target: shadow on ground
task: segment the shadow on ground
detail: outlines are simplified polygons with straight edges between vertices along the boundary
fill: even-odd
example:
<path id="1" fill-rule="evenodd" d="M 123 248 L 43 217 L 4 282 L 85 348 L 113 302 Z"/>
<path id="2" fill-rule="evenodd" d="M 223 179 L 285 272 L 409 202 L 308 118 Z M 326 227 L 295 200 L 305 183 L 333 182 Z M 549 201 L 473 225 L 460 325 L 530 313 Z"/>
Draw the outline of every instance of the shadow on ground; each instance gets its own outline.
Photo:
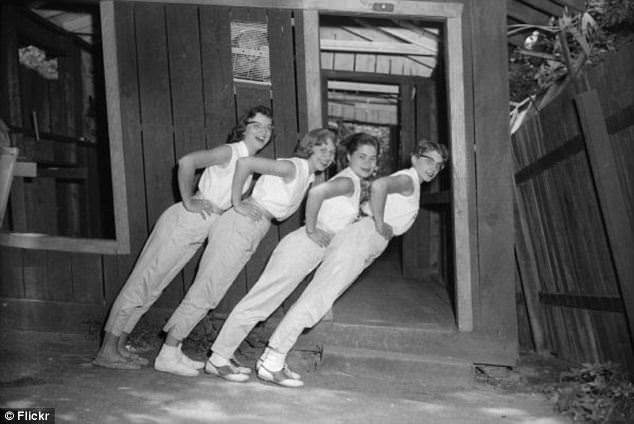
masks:
<path id="1" fill-rule="evenodd" d="M 0 406 L 5 408 L 54 407 L 57 422 L 86 423 L 395 423 L 470 423 L 528 423 L 549 424 L 569 422 L 554 413 L 550 402 L 541 394 L 537 392 L 501 390 L 493 385 L 476 383 L 468 387 L 438 389 L 423 382 L 403 384 L 387 375 L 353 375 L 337 368 L 315 362 L 315 353 L 307 352 L 292 355 L 292 365 L 303 373 L 306 386 L 301 389 L 288 389 L 262 383 L 254 378 L 248 383 L 230 383 L 215 377 L 203 376 L 188 378 L 157 372 L 150 368 L 133 371 L 101 369 L 92 365 L 91 360 L 97 348 L 97 338 L 93 336 L 30 332 L 6 331 L 0 335 Z M 155 352 L 149 351 L 145 355 L 152 360 Z M 200 360 L 200 351 L 189 351 Z"/>

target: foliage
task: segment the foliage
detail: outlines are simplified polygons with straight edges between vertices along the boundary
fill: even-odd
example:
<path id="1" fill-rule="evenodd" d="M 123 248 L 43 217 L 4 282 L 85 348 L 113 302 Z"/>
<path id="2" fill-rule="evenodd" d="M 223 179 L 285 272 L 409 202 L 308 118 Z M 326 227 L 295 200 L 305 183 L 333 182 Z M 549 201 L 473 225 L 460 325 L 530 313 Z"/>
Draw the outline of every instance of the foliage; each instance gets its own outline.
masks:
<path id="1" fill-rule="evenodd" d="M 634 384 L 625 378 L 619 366 L 610 362 L 597 364 L 584 364 L 561 374 L 559 383 L 547 390 L 556 398 L 556 411 L 569 416 L 577 423 L 628 423 L 634 416 Z"/>
<path id="2" fill-rule="evenodd" d="M 522 47 L 514 49 L 510 54 L 509 64 L 511 101 L 520 102 L 527 98 L 541 93 L 567 75 L 575 76 L 584 65 L 598 63 L 606 53 L 617 50 L 621 41 L 629 39 L 634 32 L 634 2 L 630 0 L 588 0 L 585 11 L 578 13 L 570 13 L 565 8 L 562 17 L 551 19 L 548 25 L 513 25 L 509 27 L 508 36 L 528 34 Z"/>

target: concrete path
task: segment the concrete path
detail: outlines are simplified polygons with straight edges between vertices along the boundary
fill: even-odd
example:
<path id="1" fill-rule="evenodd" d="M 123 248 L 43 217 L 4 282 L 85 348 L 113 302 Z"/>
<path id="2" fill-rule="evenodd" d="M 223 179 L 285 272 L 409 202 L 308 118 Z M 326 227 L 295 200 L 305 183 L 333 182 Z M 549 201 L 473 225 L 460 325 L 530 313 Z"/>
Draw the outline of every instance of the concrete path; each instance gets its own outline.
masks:
<path id="1" fill-rule="evenodd" d="M 423 384 L 400 384 L 386 376 L 379 378 L 348 374 L 334 366 L 323 365 L 316 370 L 304 370 L 305 388 L 287 389 L 259 382 L 254 378 L 246 384 L 226 382 L 216 377 L 185 378 L 157 372 L 150 368 L 133 371 L 108 370 L 92 366 L 90 362 L 96 350 L 96 337 L 31 332 L 5 331 L 0 336 L 0 408 L 53 407 L 56 412 L 56 422 L 83 423 L 297 423 L 370 423 L 491 424 L 495 423 L 542 424 L 568 423 L 568 420 L 553 413 L 551 406 L 541 394 L 515 393 L 511 394 L 476 385 L 452 389 L 439 389 Z"/>

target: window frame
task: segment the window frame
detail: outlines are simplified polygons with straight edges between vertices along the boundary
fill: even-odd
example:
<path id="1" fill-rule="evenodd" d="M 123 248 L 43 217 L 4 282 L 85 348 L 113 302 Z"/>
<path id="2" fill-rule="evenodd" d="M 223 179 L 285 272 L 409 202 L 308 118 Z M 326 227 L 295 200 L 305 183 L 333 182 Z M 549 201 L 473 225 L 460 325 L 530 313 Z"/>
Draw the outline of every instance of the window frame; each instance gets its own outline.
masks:
<path id="1" fill-rule="evenodd" d="M 114 29 L 114 9 L 112 1 L 100 4 L 101 20 L 101 34 L 106 97 L 111 176 L 113 191 L 113 205 L 115 232 L 115 239 L 87 238 L 81 238 L 49 235 L 38 233 L 0 232 L 0 246 L 14 247 L 25 249 L 50 250 L 83 253 L 108 254 L 117 255 L 130 253 L 130 233 L 129 229 L 125 167 L 122 136 L 123 130 L 122 126 L 116 38 Z"/>

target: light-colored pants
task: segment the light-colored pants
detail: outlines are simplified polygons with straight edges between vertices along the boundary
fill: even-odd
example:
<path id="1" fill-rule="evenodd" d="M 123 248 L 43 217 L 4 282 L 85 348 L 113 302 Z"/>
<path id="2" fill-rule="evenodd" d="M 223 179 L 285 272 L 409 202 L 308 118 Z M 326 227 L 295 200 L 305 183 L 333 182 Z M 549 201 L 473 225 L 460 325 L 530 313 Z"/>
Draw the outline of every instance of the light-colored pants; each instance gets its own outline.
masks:
<path id="1" fill-rule="evenodd" d="M 171 206 L 163 212 L 157 221 L 132 271 L 114 303 L 104 330 L 118 337 L 122 332 L 130 333 L 143 315 L 158 298 L 162 292 L 192 257 L 197 250 L 210 235 L 219 216 L 215 214 L 203 218 L 200 213 L 193 213 L 186 210 L 180 201 Z"/>
<path id="2" fill-rule="evenodd" d="M 284 317 L 270 338 L 269 343 L 270 347 L 281 353 L 287 354 L 291 349 L 304 329 L 312 327 L 320 321 L 331 308 L 337 298 L 356 280 L 363 270 L 373 262 L 387 247 L 388 241 L 377 233 L 372 218 L 364 218 L 346 227 L 335 236 L 326 250 L 323 261 L 317 270 L 312 280 L 298 299 Z"/>
<path id="3" fill-rule="evenodd" d="M 207 314 L 211 309 L 215 308 L 222 299 L 228 289 L 249 260 L 268 231 L 271 224 L 270 220 L 263 218 L 257 222 L 230 209 L 216 221 L 213 237 L 209 239 L 208 246 L 203 254 L 195 280 L 185 296 L 166 324 L 163 329 L 179 341 L 185 339 L 193 329 Z"/>
<path id="4" fill-rule="evenodd" d="M 283 238 L 272 253 L 265 269 L 257 281 L 244 298 L 236 305 L 227 319 L 211 348 L 212 351 L 226 358 L 231 358 L 235 351 L 257 323 L 264 320 L 270 316 L 314 268 L 320 263 L 326 250 L 310 239 L 303 226 Z"/>

